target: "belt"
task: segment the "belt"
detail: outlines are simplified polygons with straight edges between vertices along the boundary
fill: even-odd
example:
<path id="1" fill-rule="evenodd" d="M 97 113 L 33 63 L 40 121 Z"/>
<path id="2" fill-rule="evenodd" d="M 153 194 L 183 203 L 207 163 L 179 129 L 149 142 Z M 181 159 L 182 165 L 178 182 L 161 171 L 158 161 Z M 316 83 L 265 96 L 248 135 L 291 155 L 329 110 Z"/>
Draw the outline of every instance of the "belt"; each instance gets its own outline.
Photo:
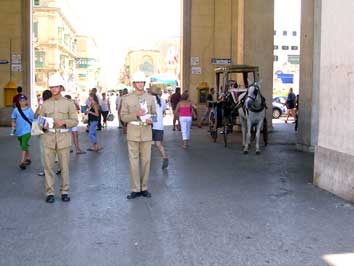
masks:
<path id="1" fill-rule="evenodd" d="M 56 128 L 52 129 L 48 129 L 48 132 L 55 133 L 64 133 L 69 132 L 69 129 L 61 129 Z"/>
<path id="2" fill-rule="evenodd" d="M 129 124 L 139 126 L 148 126 L 149 124 L 145 122 L 139 121 L 133 121 L 129 122 Z"/>

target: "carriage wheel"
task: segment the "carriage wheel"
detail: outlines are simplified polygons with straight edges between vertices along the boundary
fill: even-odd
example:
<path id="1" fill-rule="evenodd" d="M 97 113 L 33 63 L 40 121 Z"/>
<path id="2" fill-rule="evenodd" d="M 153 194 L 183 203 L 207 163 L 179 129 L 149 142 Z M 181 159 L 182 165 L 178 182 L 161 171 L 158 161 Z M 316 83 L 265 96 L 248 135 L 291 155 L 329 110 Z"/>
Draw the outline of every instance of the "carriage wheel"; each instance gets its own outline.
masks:
<path id="1" fill-rule="evenodd" d="M 268 129 L 267 120 L 265 117 L 263 125 L 263 138 L 265 146 L 267 146 L 268 142 Z"/>

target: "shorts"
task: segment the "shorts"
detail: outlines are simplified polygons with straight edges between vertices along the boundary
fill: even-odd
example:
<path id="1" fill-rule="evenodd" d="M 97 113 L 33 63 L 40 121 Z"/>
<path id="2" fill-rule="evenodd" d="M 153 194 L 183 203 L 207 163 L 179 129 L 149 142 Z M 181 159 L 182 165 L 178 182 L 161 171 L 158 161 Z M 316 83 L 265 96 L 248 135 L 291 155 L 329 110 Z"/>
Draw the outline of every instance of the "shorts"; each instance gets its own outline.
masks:
<path id="1" fill-rule="evenodd" d="M 163 138 L 164 132 L 165 131 L 161 130 L 152 129 L 152 140 L 155 141 L 163 141 Z"/>
<path id="2" fill-rule="evenodd" d="M 19 143 L 20 141 L 21 150 L 24 151 L 28 151 L 28 147 L 29 147 L 28 143 L 31 137 L 31 134 L 29 133 L 23 135 L 18 137 Z"/>
<path id="3" fill-rule="evenodd" d="M 78 128 L 76 127 L 74 127 L 69 130 L 72 132 L 77 132 L 78 130 Z"/>
<path id="4" fill-rule="evenodd" d="M 80 109 L 81 113 L 85 113 L 87 108 L 86 106 L 80 106 Z"/>

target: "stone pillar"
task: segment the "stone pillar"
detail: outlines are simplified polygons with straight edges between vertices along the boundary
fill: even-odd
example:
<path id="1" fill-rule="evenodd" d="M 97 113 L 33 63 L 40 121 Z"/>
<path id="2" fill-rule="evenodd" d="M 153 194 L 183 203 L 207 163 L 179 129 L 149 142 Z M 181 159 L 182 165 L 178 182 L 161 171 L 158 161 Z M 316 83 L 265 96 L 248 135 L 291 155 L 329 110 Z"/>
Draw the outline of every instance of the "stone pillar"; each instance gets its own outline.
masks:
<path id="1" fill-rule="evenodd" d="M 320 78 L 319 79 L 320 66 L 321 44 L 320 46 L 321 36 L 321 0 L 308 0 L 302 1 L 301 22 L 301 44 L 300 67 L 300 88 L 299 119 L 297 143 L 297 149 L 303 151 L 308 151 L 313 152 L 318 138 L 318 120 L 319 100 Z"/>
<path id="2" fill-rule="evenodd" d="M 271 126 L 272 116 L 272 111 L 273 79 L 273 61 L 274 39 L 274 1 L 254 0 L 246 0 L 244 3 L 244 64 L 255 65 L 260 66 L 260 78 L 262 81 L 262 93 L 266 99 L 268 107 L 267 114 L 268 126 Z"/>
<path id="3" fill-rule="evenodd" d="M 2 19 L 2 24 L 0 28 L 0 60 L 4 60 L 9 61 L 9 64 L 0 65 L 0 116 L 1 118 L 0 125 L 9 125 L 10 119 L 11 107 L 4 107 L 4 87 L 11 79 L 18 86 L 22 86 L 26 95 L 30 97 L 31 86 L 30 77 L 30 39 L 31 33 L 30 29 L 31 25 L 30 14 L 30 7 L 33 1 L 23 0 L 0 0 L 0 16 Z M 12 55 L 21 55 L 21 61 L 22 71 L 11 71 Z"/>
<path id="4" fill-rule="evenodd" d="M 182 89 L 187 88 L 189 88 L 190 78 L 191 69 L 190 68 L 190 59 L 191 53 L 190 55 L 191 43 L 191 14 L 192 0 L 183 0 L 182 3 L 182 26 L 181 24 L 182 32 L 182 40 L 181 38 L 182 46 L 181 44 L 182 50 L 182 60 L 181 64 L 182 68 Z"/>
<path id="5" fill-rule="evenodd" d="M 354 201 L 354 126 L 353 117 L 354 95 L 354 48 L 353 50 L 354 37 L 352 30 L 354 26 L 353 11 L 354 13 L 354 1 L 350 0 L 332 1 L 334 0 L 323 0 L 320 7 L 321 13 L 321 51 L 319 63 L 320 69 L 319 114 L 319 127 L 318 144 L 315 151 L 315 159 L 314 182 L 318 186 L 339 196 L 347 200 Z"/>

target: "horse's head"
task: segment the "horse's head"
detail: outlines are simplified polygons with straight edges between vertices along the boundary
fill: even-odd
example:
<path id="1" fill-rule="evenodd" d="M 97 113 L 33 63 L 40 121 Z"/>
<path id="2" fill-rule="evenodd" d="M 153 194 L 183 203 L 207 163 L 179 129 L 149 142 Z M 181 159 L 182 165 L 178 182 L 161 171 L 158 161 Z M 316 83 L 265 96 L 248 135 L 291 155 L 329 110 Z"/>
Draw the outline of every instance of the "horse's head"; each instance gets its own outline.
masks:
<path id="1" fill-rule="evenodd" d="M 249 108 L 257 109 L 261 108 L 263 104 L 262 102 L 262 98 L 260 84 L 256 82 L 249 86 L 248 90 L 248 94 L 246 102 L 246 106 Z"/>

